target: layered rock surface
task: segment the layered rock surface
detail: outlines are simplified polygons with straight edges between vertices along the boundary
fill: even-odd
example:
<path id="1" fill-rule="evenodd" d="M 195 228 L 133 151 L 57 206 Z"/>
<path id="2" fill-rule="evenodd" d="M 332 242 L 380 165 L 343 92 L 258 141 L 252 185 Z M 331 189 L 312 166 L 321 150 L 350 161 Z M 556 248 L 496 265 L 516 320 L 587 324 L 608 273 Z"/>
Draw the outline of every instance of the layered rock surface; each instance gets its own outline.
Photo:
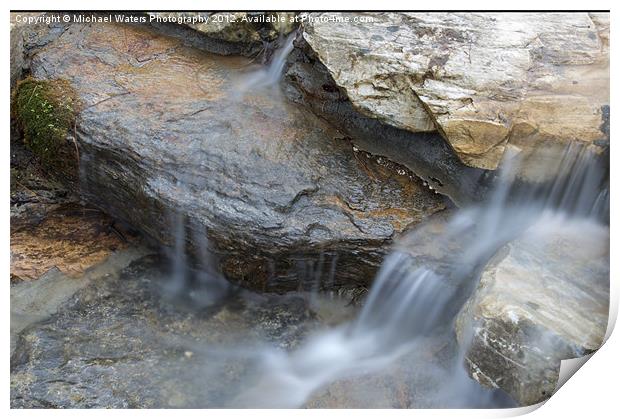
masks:
<path id="1" fill-rule="evenodd" d="M 181 41 L 138 28 L 101 25 L 74 25 L 33 57 L 31 70 L 36 79 L 68 79 L 83 102 L 76 129 L 80 152 L 82 196 L 111 215 L 137 227 L 160 242 L 171 246 L 175 242 L 172 221 L 178 214 L 185 218 L 185 233 L 192 249 L 207 233 L 227 276 L 253 288 L 282 290 L 296 288 L 308 282 L 324 281 L 329 271 L 336 272 L 333 285 L 367 283 L 380 261 L 386 246 L 395 235 L 444 206 L 442 199 L 411 178 L 411 174 L 388 163 L 380 164 L 354 152 L 349 142 L 318 118 L 277 96 L 275 91 L 248 92 L 243 98 L 234 92 L 235 80 L 241 78 L 248 61 L 242 58 L 215 57 L 184 46 Z"/>
<path id="2" fill-rule="evenodd" d="M 28 19 L 44 18 L 46 13 L 37 12 L 27 13 L 19 12 L 21 13 L 11 13 L 10 51 L 10 78 L 11 88 L 15 87 L 16 82 L 20 80 L 29 67 L 31 55 L 33 51 L 61 35 L 68 25 L 64 23 L 53 23 L 47 24 L 41 20 L 36 23 L 28 23 Z"/>
<path id="3" fill-rule="evenodd" d="M 357 110 L 366 115 L 407 131 L 418 132 L 439 131 L 464 163 L 474 167 L 489 169 L 497 168 L 507 144 L 512 144 L 526 155 L 541 152 L 548 162 L 557 157 L 557 153 L 547 153 L 548 148 L 559 144 L 559 150 L 569 141 L 592 142 L 609 139 L 609 15 L 580 13 L 373 13 L 362 14 L 324 13 L 308 15 L 314 19 L 304 23 L 303 37 Z M 360 16 L 372 19 L 372 23 L 362 22 Z M 348 22 L 333 22 L 348 17 Z"/>
<path id="4" fill-rule="evenodd" d="M 609 229 L 590 221 L 568 221 L 558 216 L 554 218 L 546 218 L 528 230 L 525 235 L 502 248 L 483 271 L 478 287 L 457 318 L 457 335 L 462 345 L 468 345 L 467 361 L 473 377 L 485 385 L 502 388 L 522 405 L 534 404 L 550 397 L 555 390 L 561 360 L 580 357 L 600 348 L 607 328 L 609 301 Z"/>

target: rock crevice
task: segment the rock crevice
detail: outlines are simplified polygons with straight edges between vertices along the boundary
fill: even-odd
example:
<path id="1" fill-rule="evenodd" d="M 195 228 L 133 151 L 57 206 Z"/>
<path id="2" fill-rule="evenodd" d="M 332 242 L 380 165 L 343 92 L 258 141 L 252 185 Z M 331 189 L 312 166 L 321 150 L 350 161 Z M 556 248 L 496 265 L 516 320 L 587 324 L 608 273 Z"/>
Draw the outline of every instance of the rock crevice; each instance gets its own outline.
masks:
<path id="1" fill-rule="evenodd" d="M 406 131 L 417 132 L 440 132 L 463 162 L 469 166 L 496 170 L 508 143 L 515 146 L 526 156 L 536 152 L 541 143 L 563 147 L 569 141 L 593 142 L 609 137 L 599 129 L 604 117 L 601 109 L 609 104 L 608 14 L 558 13 L 372 13 L 373 24 L 357 23 L 350 15 L 347 23 L 334 25 L 325 20 L 317 19 L 304 24 L 303 37 L 338 86 L 342 88 L 354 107 L 365 115 Z M 347 14 L 324 13 L 334 17 Z"/>

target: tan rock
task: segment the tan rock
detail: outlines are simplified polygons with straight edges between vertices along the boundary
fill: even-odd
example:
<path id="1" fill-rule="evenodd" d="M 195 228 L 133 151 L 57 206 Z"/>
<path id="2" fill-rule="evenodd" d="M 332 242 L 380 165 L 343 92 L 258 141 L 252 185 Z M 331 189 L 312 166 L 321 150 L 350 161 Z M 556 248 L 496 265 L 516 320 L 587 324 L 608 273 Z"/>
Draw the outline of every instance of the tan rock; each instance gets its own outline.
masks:
<path id="1" fill-rule="evenodd" d="M 363 113 L 403 129 L 416 132 L 439 130 L 466 164 L 485 169 L 496 169 L 508 142 L 527 155 L 536 150 L 539 138 L 563 145 L 572 140 L 589 142 L 609 137 L 604 128 L 609 102 L 609 15 L 580 13 L 368 13 L 363 16 L 374 18 L 372 23 L 358 23 L 360 15 L 329 13 L 320 15 L 335 18 L 350 17 L 349 22 L 309 21 L 304 24 L 304 37 L 339 86 L 345 90 L 353 105 Z"/>
<path id="2" fill-rule="evenodd" d="M 22 223 L 11 231 L 11 281 L 16 282 L 37 279 L 50 270 L 56 268 L 67 276 L 74 277 L 81 274 L 86 270 L 101 262 L 116 250 L 126 247 L 127 243 L 120 237 L 133 238 L 129 236 L 122 236 L 111 227 L 113 221 L 96 210 L 69 204 L 50 211 L 43 220 L 32 220 L 30 225 Z"/>
<path id="3" fill-rule="evenodd" d="M 534 404 L 551 396 L 558 382 L 560 360 L 580 357 L 599 348 L 605 334 L 608 320 L 609 282 L 609 228 L 589 221 L 568 221 L 558 216 L 542 220 L 527 231 L 524 236 L 510 243 L 499 252 L 484 269 L 478 288 L 457 317 L 456 330 L 460 344 L 468 347 L 467 360 L 473 377 L 484 384 L 503 389 L 522 405 Z"/>

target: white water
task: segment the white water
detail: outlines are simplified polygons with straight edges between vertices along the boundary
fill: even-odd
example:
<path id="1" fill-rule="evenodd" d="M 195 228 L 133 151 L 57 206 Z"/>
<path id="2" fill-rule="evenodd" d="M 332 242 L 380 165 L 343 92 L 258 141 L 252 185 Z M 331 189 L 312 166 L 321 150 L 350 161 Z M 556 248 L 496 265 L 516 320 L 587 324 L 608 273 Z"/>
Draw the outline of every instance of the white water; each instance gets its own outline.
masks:
<path id="1" fill-rule="evenodd" d="M 251 90 L 256 90 L 273 87 L 277 85 L 281 79 L 287 58 L 293 49 L 293 42 L 297 33 L 294 31 L 285 38 L 281 36 L 279 42 L 281 46 L 274 53 L 268 66 L 261 66 L 242 77 L 236 84 L 236 94 L 241 96 Z"/>
<path id="2" fill-rule="evenodd" d="M 216 304 L 229 294 L 232 285 L 214 268 L 219 265 L 209 249 L 207 234 L 200 226 L 186 223 L 184 215 L 174 214 L 171 221 L 174 230 L 174 245 L 172 249 L 167 249 L 171 265 L 170 279 L 163 286 L 163 295 L 169 298 L 183 300 L 195 308 L 204 308 Z M 196 244 L 197 264 L 189 263 L 186 248 L 188 230 Z"/>
<path id="3" fill-rule="evenodd" d="M 318 389 L 338 379 L 381 371 L 404 356 L 407 363 L 416 363 L 418 372 L 438 378 L 438 388 L 430 405 L 449 407 L 476 407 L 493 406 L 497 395 L 480 387 L 467 376 L 464 367 L 464 351 L 459 351 L 446 369 L 415 356 L 426 351 L 437 337 L 450 339 L 455 316 L 477 282 L 478 271 L 503 244 L 515 238 L 546 217 L 563 220 L 560 225 L 590 219 L 594 226 L 608 204 L 608 190 L 603 184 L 603 174 L 586 151 L 568 148 L 560 174 L 569 174 L 566 178 L 558 180 L 548 190 L 552 192 L 535 198 L 533 193 L 520 194 L 511 191 L 513 174 L 508 163 L 497 188 L 489 201 L 477 207 L 459 211 L 449 220 L 443 232 L 435 237 L 416 237 L 416 232 L 403 239 L 398 248 L 385 259 L 362 311 L 354 322 L 310 337 L 301 348 L 289 353 L 271 350 L 264 351 L 258 361 L 261 371 L 252 387 L 234 401 L 232 405 L 267 407 L 300 407 Z M 432 238 L 441 256 L 438 260 L 411 257 L 408 246 Z"/>
<path id="4" fill-rule="evenodd" d="M 196 307 L 203 308 L 216 304 L 229 294 L 233 288 L 215 268 L 218 264 L 209 248 L 207 235 L 197 223 L 188 223 L 184 214 L 170 214 L 170 224 L 174 233 L 174 246 L 165 249 L 171 262 L 170 279 L 167 283 L 163 284 L 163 292 L 166 297 L 174 299 L 185 299 Z M 287 36 L 280 35 L 278 42 L 280 47 L 275 50 L 268 65 L 255 68 L 236 81 L 231 97 L 233 101 L 243 100 L 246 93 L 264 89 L 276 95 L 274 87 L 278 85 L 282 76 L 287 57 L 293 49 L 293 42 L 297 33 L 294 31 Z M 193 264 L 188 261 L 186 246 L 188 239 L 193 239 L 197 246 L 197 258 L 198 264 Z"/>
<path id="5" fill-rule="evenodd" d="M 455 317 L 477 283 L 480 269 L 503 244 L 519 236 L 545 217 L 562 217 L 563 224 L 586 219 L 598 224 L 609 215 L 609 194 L 604 171 L 590 153 L 580 147 L 569 146 L 555 180 L 547 188 L 520 186 L 513 179 L 518 162 L 509 155 L 502 165 L 503 171 L 489 200 L 475 207 L 457 210 L 445 223 L 443 230 L 433 235 L 416 231 L 403 238 L 383 263 L 361 312 L 354 321 L 310 336 L 298 349 L 288 352 L 263 344 L 237 350 L 222 347 L 211 362 L 249 361 L 254 367 L 244 378 L 234 398 L 220 401 L 224 407 L 301 407 L 318 391 L 336 381 L 383 373 L 394 366 L 407 365 L 411 374 L 433 383 L 433 390 L 424 392 L 425 405 L 440 407 L 482 407 L 511 405 L 499 392 L 484 389 L 468 376 L 464 367 L 464 349 L 452 352 L 447 362 L 436 362 L 427 355 L 438 352 L 435 347 L 454 343 L 453 328 Z M 224 296 L 228 288 L 221 276 L 211 271 L 212 262 L 205 262 L 197 272 L 188 268 L 185 253 L 185 222 L 178 220 L 170 291 L 181 296 L 191 278 L 198 277 L 200 294 L 190 294 L 190 298 L 207 305 Z M 276 85 L 281 77 L 286 58 L 292 49 L 293 34 L 289 36 L 284 45 L 274 56 L 269 66 L 253 72 L 239 83 L 239 92 Z M 432 243 L 429 254 L 419 253 L 420 243 Z M 201 247 L 202 261 L 210 261 L 205 242 Z M 205 381 L 218 378 L 205 373 Z"/>

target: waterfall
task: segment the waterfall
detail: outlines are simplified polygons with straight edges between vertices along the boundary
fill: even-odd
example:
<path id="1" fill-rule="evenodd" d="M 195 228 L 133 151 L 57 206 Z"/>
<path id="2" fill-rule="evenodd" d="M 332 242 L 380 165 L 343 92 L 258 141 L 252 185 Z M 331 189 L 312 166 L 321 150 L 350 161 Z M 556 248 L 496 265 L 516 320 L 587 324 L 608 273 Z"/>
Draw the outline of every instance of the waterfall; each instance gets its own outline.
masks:
<path id="1" fill-rule="evenodd" d="M 294 48 L 293 42 L 296 35 L 296 31 L 294 31 L 285 38 L 281 35 L 278 42 L 279 47 L 274 53 L 268 65 L 259 68 L 247 74 L 236 83 L 236 93 L 241 96 L 251 90 L 257 90 L 266 88 L 270 88 L 277 85 L 282 77 L 287 58 Z"/>
<path id="2" fill-rule="evenodd" d="M 506 406 L 512 404 L 501 392 L 484 389 L 467 376 L 464 366 L 465 350 L 456 351 L 447 367 L 432 366 L 418 356 L 429 349 L 429 343 L 438 338 L 453 340 L 453 326 L 456 315 L 476 285 L 482 268 L 501 246 L 542 222 L 548 224 L 548 219 L 561 217 L 560 225 L 586 219 L 594 223 L 604 223 L 609 213 L 609 187 L 604 158 L 582 146 L 570 145 L 564 154 L 555 181 L 543 186 L 526 185 L 517 179 L 518 160 L 508 155 L 496 183 L 495 192 L 482 205 L 458 211 L 447 220 L 443 232 L 432 237 L 434 251 L 442 256 L 436 259 L 415 253 L 429 238 L 416 230 L 401 240 L 382 265 L 360 315 L 353 322 L 311 337 L 298 349 L 290 353 L 269 350 L 263 351 L 257 361 L 259 371 L 249 389 L 233 401 L 233 405 L 269 407 L 299 407 L 318 389 L 334 380 L 380 371 L 403 356 L 418 369 L 439 382 L 433 401 L 439 407 L 469 407 Z"/>
<path id="3" fill-rule="evenodd" d="M 170 219 L 174 242 L 172 247 L 165 249 L 169 259 L 171 268 L 169 279 L 162 287 L 163 294 L 168 298 L 188 302 L 197 307 L 206 307 L 219 303 L 233 288 L 221 274 L 215 270 L 217 264 L 208 248 L 208 236 L 198 222 L 186 222 L 184 214 L 171 214 Z M 278 42 L 279 48 L 274 52 L 268 65 L 259 68 L 247 74 L 236 83 L 236 91 L 231 94 L 233 100 L 241 100 L 246 93 L 262 89 L 272 88 L 278 84 L 281 79 L 287 57 L 293 49 L 293 42 L 296 35 L 295 31 L 285 37 L 281 34 Z M 194 243 L 197 256 L 195 261 L 188 260 L 187 242 Z"/>
<path id="4" fill-rule="evenodd" d="M 228 348 L 215 351 L 217 358 L 210 364 L 249 363 L 253 366 L 243 379 L 239 393 L 221 404 L 228 407 L 301 407 L 317 391 L 335 381 L 379 373 L 395 365 L 406 365 L 415 370 L 411 375 L 433 383 L 435 390 L 427 396 L 428 407 L 492 407 L 509 406 L 514 403 L 502 391 L 484 388 L 470 378 L 464 367 L 465 345 L 456 350 L 453 326 L 458 313 L 477 285 L 481 271 L 499 248 L 539 223 L 562 218 L 560 224 L 585 219 L 598 224 L 607 223 L 609 218 L 608 156 L 598 154 L 589 147 L 571 143 L 565 150 L 551 181 L 540 184 L 530 184 L 518 175 L 522 166 L 518 157 L 507 151 L 492 192 L 482 204 L 457 210 L 445 216 L 438 231 L 426 231 L 422 225 L 400 239 L 383 262 L 363 307 L 355 320 L 310 336 L 297 348 L 289 352 L 269 346 L 259 345 L 248 346 L 241 351 Z M 211 268 L 215 265 L 209 252 L 206 231 L 177 215 L 174 221 L 175 245 L 170 252 L 173 264 L 168 292 L 194 304 L 207 306 L 218 301 L 231 290 L 222 276 Z M 269 64 L 247 74 L 237 84 L 237 101 L 251 91 L 273 87 L 278 84 L 295 37 L 293 32 L 280 43 Z M 335 255 L 329 268 L 325 267 L 323 257 L 315 264 L 300 264 L 298 268 L 304 278 L 318 283 L 324 272 L 333 280 L 337 268 Z M 449 348 L 449 361 L 432 363 L 424 354 L 434 353 L 436 347 Z M 185 252 L 186 242 L 194 243 L 199 262 L 190 268 Z"/>
<path id="5" fill-rule="evenodd" d="M 218 304 L 233 290 L 232 286 L 216 268 L 218 264 L 209 248 L 209 243 L 207 234 L 203 227 L 197 222 L 186 222 L 186 218 L 181 213 L 171 214 L 171 220 L 174 243 L 171 248 L 165 249 L 169 259 L 171 268 L 167 281 L 162 284 L 162 294 L 167 298 L 178 301 L 184 304 L 189 304 L 198 309 L 209 307 Z M 187 249 L 189 238 L 193 239 L 196 257 L 194 261 L 189 260 Z"/>
<path id="6" fill-rule="evenodd" d="M 164 295 L 175 298 L 190 297 L 191 301 L 199 306 L 208 306 L 214 304 L 227 294 L 231 287 L 222 275 L 213 269 L 217 264 L 208 248 L 208 239 L 206 232 L 202 231 L 198 222 L 187 227 L 185 217 L 181 214 L 172 214 L 170 218 L 171 229 L 174 233 L 174 245 L 166 250 L 170 262 L 171 270 L 168 281 L 163 286 Z M 274 53 L 269 64 L 247 74 L 236 84 L 236 96 L 233 92 L 233 99 L 241 99 L 243 95 L 251 90 L 270 88 L 277 85 L 280 81 L 287 57 L 293 49 L 293 42 L 297 32 L 293 31 L 286 38 L 281 34 L 278 43 L 279 47 Z M 198 257 L 197 264 L 191 264 L 188 260 L 186 248 L 188 239 L 186 231 L 188 227 L 196 244 Z"/>

